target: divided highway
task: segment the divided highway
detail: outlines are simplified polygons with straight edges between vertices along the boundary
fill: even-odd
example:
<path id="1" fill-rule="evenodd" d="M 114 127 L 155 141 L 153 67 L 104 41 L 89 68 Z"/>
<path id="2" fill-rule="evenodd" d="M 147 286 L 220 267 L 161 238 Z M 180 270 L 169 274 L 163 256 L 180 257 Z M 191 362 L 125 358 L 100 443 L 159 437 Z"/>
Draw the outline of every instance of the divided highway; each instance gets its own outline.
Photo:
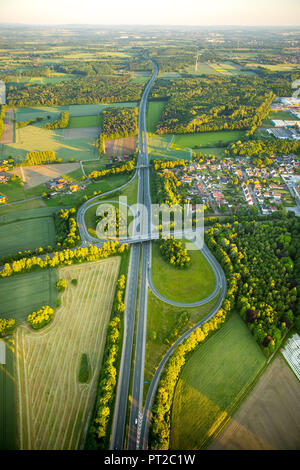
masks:
<path id="1" fill-rule="evenodd" d="M 110 449 L 115 450 L 123 450 L 124 444 L 125 432 L 131 370 L 136 313 L 138 306 L 138 315 L 135 348 L 127 445 L 128 450 L 146 449 L 151 409 L 161 374 L 167 361 L 178 344 L 188 337 L 191 332 L 206 321 L 213 317 L 220 307 L 226 294 L 226 280 L 221 267 L 205 245 L 201 247 L 199 238 L 195 242 L 210 264 L 215 274 L 216 282 L 214 290 L 208 297 L 197 302 L 189 303 L 181 303 L 172 301 L 161 295 L 153 285 L 151 268 L 152 257 L 150 174 L 148 162 L 148 151 L 146 121 L 147 100 L 152 86 L 158 74 L 158 66 L 151 58 L 154 68 L 152 76 L 145 88 L 140 102 L 138 123 L 139 137 L 139 149 L 137 169 L 133 177 L 126 184 L 102 194 L 100 197 L 109 195 L 125 187 L 138 177 L 138 194 L 137 198 L 138 208 L 134 213 L 135 223 L 134 234 L 139 240 L 133 238 L 120 241 L 132 244 L 130 257 L 125 300 L 124 333 L 122 351 L 111 438 Z M 143 394 L 146 339 L 148 287 L 155 295 L 163 301 L 175 306 L 191 307 L 203 305 L 219 295 L 218 302 L 208 315 L 178 339 L 163 358 L 157 369 L 150 386 L 143 411 Z M 77 221 L 82 241 L 82 247 L 91 244 L 100 246 L 105 242 L 89 235 L 85 222 L 85 214 L 89 207 L 101 202 L 99 194 L 82 205 L 77 214 Z M 137 305 L 140 263 L 142 255 L 139 301 Z M 147 208 L 144 214 L 143 207 Z"/>

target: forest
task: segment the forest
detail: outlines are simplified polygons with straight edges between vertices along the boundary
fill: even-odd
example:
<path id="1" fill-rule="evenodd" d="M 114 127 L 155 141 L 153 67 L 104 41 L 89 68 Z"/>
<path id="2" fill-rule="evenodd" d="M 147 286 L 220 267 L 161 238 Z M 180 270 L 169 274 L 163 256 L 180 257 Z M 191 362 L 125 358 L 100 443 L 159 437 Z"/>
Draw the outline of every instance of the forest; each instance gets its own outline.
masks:
<path id="1" fill-rule="evenodd" d="M 261 223 L 254 221 L 221 225 L 217 224 L 207 230 L 207 243 L 222 265 L 227 278 L 235 277 L 237 286 L 237 293 L 235 297 L 235 307 L 247 324 L 254 337 L 263 349 L 266 355 L 270 356 L 281 343 L 283 337 L 289 328 L 294 324 L 296 316 L 300 315 L 300 305 L 297 301 L 297 291 L 300 287 L 299 267 L 300 261 L 299 253 L 300 233 L 300 223 L 297 218 L 292 217 L 280 220 L 280 225 L 273 223 Z"/>
<path id="2" fill-rule="evenodd" d="M 105 138 L 110 139 L 122 137 L 127 137 L 132 136 L 137 134 L 138 126 L 137 128 L 138 112 L 138 108 L 128 108 L 130 107 L 118 108 L 111 107 L 102 111 L 103 121 L 102 132 Z"/>
<path id="3" fill-rule="evenodd" d="M 265 78 L 254 76 L 237 76 L 229 77 L 211 76 L 173 80 L 159 79 L 154 85 L 151 92 L 150 99 L 155 100 L 168 100 L 156 129 L 157 134 L 174 133 L 188 133 L 227 130 L 249 130 L 253 132 L 267 114 L 269 106 L 275 95 L 286 96 L 290 93 L 291 84 L 287 76 L 283 77 L 274 73 L 271 77 Z"/>
<path id="4" fill-rule="evenodd" d="M 43 106 L 104 103 L 125 102 L 137 101 L 140 99 L 144 83 L 132 83 L 130 73 L 118 76 L 103 76 L 99 77 L 91 76 L 81 77 L 55 84 L 39 85 L 29 85 L 25 84 L 18 88 L 9 88 L 7 95 L 7 103 L 11 106 L 25 107 L 26 106 Z"/>

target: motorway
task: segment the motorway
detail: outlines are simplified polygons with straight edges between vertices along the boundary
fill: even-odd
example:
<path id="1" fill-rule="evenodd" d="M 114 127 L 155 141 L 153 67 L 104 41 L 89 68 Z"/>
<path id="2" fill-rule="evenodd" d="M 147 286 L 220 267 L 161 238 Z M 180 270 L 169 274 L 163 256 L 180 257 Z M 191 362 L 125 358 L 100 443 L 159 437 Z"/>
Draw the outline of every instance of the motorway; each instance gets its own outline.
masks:
<path id="1" fill-rule="evenodd" d="M 114 416 L 110 449 L 123 449 L 127 411 L 132 352 L 135 323 L 136 305 L 139 271 L 140 251 L 140 242 L 133 245 L 130 258 L 129 274 L 127 280 L 124 337 Z M 140 290 L 139 312 L 139 316 L 136 345 L 136 352 L 133 382 L 132 405 L 130 414 L 129 431 L 129 436 L 133 435 L 133 440 L 135 440 L 136 428 L 135 421 L 137 417 L 141 402 L 140 395 L 140 390 L 141 372 L 143 378 L 144 362 L 145 339 L 147 304 L 147 268 L 149 256 L 148 249 L 149 251 L 150 241 L 143 244 L 142 259 L 142 274 Z M 138 167 L 137 171 L 138 179 L 138 202 L 141 206 L 141 211 L 144 203 L 150 208 L 151 200 L 150 196 L 147 140 L 146 123 L 146 109 L 148 96 L 153 83 L 157 77 L 158 71 L 157 65 L 154 63 L 154 73 L 144 89 L 140 104 L 138 125 L 139 129 L 139 144 Z M 135 229 L 135 233 L 141 235 L 148 232 L 149 225 L 145 219 L 146 215 L 139 213 L 141 222 Z"/>
<path id="2" fill-rule="evenodd" d="M 152 281 L 152 249 L 150 175 L 148 161 L 148 151 L 146 121 L 146 112 L 148 96 L 152 86 L 158 74 L 157 64 L 152 59 L 154 71 L 142 94 L 139 110 L 138 126 L 139 134 L 139 148 L 137 168 L 133 178 L 122 186 L 92 198 L 81 206 L 77 214 L 77 221 L 82 241 L 82 247 L 91 244 L 100 246 L 105 242 L 89 235 L 85 223 L 85 213 L 91 206 L 102 202 L 99 198 L 109 195 L 125 187 L 138 177 L 138 194 L 137 198 L 138 208 L 134 213 L 134 225 L 133 236 L 129 239 L 119 240 L 123 243 L 132 243 L 129 265 L 125 300 L 124 331 L 122 350 L 111 437 L 110 450 L 120 450 L 124 449 L 124 443 L 129 391 L 136 312 L 138 305 L 138 316 L 136 334 L 135 349 L 127 445 L 128 450 L 146 449 L 151 408 L 161 373 L 167 361 L 177 344 L 184 340 L 193 330 L 212 317 L 219 309 L 226 293 L 226 279 L 221 268 L 206 246 L 201 245 L 200 238 L 195 241 L 210 264 L 215 274 L 216 284 L 214 289 L 210 296 L 197 302 L 189 303 L 182 303 L 174 302 L 162 296 L 155 288 Z M 159 365 L 151 383 L 143 412 L 143 398 L 147 313 L 148 287 L 152 290 L 155 295 L 163 301 L 175 306 L 191 307 L 205 304 L 219 295 L 217 304 L 208 315 L 180 338 L 176 342 L 169 350 Z M 139 291 L 139 301 L 137 306 L 140 260 L 142 255 L 140 286 Z"/>

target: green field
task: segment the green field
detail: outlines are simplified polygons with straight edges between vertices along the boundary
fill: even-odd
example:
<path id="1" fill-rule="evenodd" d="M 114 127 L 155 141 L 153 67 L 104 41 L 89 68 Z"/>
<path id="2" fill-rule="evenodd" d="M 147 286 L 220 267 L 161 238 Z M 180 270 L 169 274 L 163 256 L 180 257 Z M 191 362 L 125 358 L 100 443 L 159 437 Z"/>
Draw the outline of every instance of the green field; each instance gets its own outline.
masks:
<path id="1" fill-rule="evenodd" d="M 34 197 L 41 196 L 46 190 L 46 186 L 43 184 L 41 184 L 25 190 L 24 187 L 19 184 L 20 182 L 10 181 L 4 184 L 0 184 L 0 192 L 7 197 L 7 203 L 24 200 Z"/>
<path id="2" fill-rule="evenodd" d="M 166 103 L 163 101 L 154 101 L 148 103 L 147 112 L 147 131 L 153 133 L 154 133 L 163 111 Z"/>
<path id="3" fill-rule="evenodd" d="M 150 135 L 148 138 L 149 151 L 151 159 L 160 159 L 164 158 L 169 159 L 184 159 L 191 160 L 191 154 L 189 150 L 181 148 L 173 148 L 172 144 L 173 144 L 173 135 Z"/>
<path id="4" fill-rule="evenodd" d="M 131 102 L 127 103 L 98 104 L 90 105 L 80 105 L 44 107 L 36 107 L 20 108 L 16 110 L 16 121 L 25 121 L 39 117 L 44 120 L 39 123 L 17 129 L 14 143 L 0 145 L 0 159 L 8 158 L 10 156 L 15 158 L 17 162 L 23 161 L 29 151 L 37 150 L 42 151 L 53 150 L 57 158 L 61 158 L 66 162 L 71 158 L 77 160 L 88 160 L 97 158 L 98 154 L 95 144 L 96 139 L 87 135 L 82 136 L 82 133 L 76 133 L 73 139 L 65 138 L 65 129 L 60 129 L 52 130 L 44 129 L 43 125 L 50 120 L 58 119 L 62 111 L 69 111 L 71 119 L 70 122 L 70 128 L 75 129 L 84 127 L 94 127 L 100 125 L 101 119 L 101 111 L 107 107 L 129 107 L 136 106 L 137 102 Z"/>
<path id="5" fill-rule="evenodd" d="M 159 247 L 159 241 L 152 243 L 152 275 L 153 283 L 159 293 L 171 300 L 179 302 L 193 302 L 201 300 L 211 294 L 215 286 L 215 276 L 210 265 L 200 250 L 189 250 L 187 254 L 191 257 L 191 262 L 189 266 L 185 268 L 179 268 L 172 265 L 162 257 Z"/>
<path id="6" fill-rule="evenodd" d="M 216 434 L 228 421 L 232 416 L 235 408 L 243 397 L 264 365 L 266 359 L 245 324 L 237 314 L 233 314 L 224 326 L 195 351 L 191 355 L 183 369 L 176 386 L 172 407 L 171 424 L 170 449 L 177 449 L 196 450 L 207 446 Z"/>
<path id="7" fill-rule="evenodd" d="M 166 342 L 167 338 L 176 326 L 180 315 L 184 312 L 188 312 L 189 316 L 188 322 L 178 331 L 178 335 L 182 334 L 208 314 L 217 302 L 217 298 L 202 306 L 190 308 L 175 307 L 165 303 L 158 299 L 149 289 L 148 300 L 147 327 L 145 373 L 145 381 L 149 383 L 144 386 L 144 394 L 146 395 L 149 384 L 154 374 L 159 363 L 171 345 Z M 153 331 L 158 336 L 153 340 Z"/>
<path id="8" fill-rule="evenodd" d="M 223 158 L 224 154 L 224 148 L 220 147 L 201 147 L 201 149 L 195 149 L 195 153 L 201 152 L 202 154 L 213 155 L 219 158 Z"/>
<path id="9" fill-rule="evenodd" d="M 16 212 L 23 211 L 40 208 L 45 208 L 45 203 L 43 199 L 39 198 L 39 199 L 30 200 L 22 202 L 17 203 L 12 205 L 1 205 L 0 208 L 0 215 L 8 215 L 8 214 L 12 215 L 16 213 Z"/>
<path id="10" fill-rule="evenodd" d="M 17 447 L 17 429 L 15 386 L 14 369 L 14 353 L 13 355 L 14 347 L 13 340 L 7 337 L 6 342 L 6 364 L 4 365 L 0 364 L 0 450 L 15 450 Z"/>
<path id="11" fill-rule="evenodd" d="M 100 115 L 93 115 L 89 116 L 71 116 L 69 123 L 68 128 L 72 129 L 75 128 L 98 127 L 99 127 L 101 123 Z"/>
<path id="12" fill-rule="evenodd" d="M 12 220 L 8 222 L 3 222 L 3 218 L 0 211 L 0 237 L 1 241 L 0 250 L 0 257 L 16 253 L 20 251 L 31 250 L 41 247 L 46 248 L 49 246 L 54 246 L 56 242 L 56 237 L 53 217 L 46 208 L 48 215 L 40 217 L 38 215 L 34 217 L 29 214 L 27 219 L 23 217 L 23 220 Z"/>
<path id="13" fill-rule="evenodd" d="M 240 139 L 245 135 L 244 131 L 217 131 L 215 132 L 209 132 L 190 134 L 185 134 L 175 135 L 172 145 L 182 147 L 188 147 L 192 148 L 199 147 L 216 147 L 217 144 L 222 144 L 226 145 L 232 142 L 236 141 Z"/>
<path id="14" fill-rule="evenodd" d="M 57 275 L 56 270 L 51 269 L 49 270 L 43 270 L 30 273 L 22 274 L 0 279 L 1 316 L 5 318 L 14 318 L 19 323 L 25 321 L 28 315 L 37 309 L 44 305 L 49 305 L 55 307 L 57 295 L 56 283 L 57 279 Z"/>

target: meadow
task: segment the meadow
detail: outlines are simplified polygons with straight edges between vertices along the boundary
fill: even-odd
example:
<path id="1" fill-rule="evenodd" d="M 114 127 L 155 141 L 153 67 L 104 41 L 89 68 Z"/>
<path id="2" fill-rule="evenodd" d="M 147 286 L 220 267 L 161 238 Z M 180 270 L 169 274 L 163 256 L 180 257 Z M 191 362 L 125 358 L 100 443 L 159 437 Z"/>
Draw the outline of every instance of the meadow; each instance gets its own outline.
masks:
<path id="1" fill-rule="evenodd" d="M 38 150 L 42 151 L 51 150 L 55 152 L 57 158 L 61 158 L 66 163 L 71 157 L 77 161 L 94 159 L 98 157 L 97 149 L 95 144 L 98 134 L 98 130 L 93 130 L 101 125 L 101 111 L 107 107 L 134 107 L 138 104 L 135 102 L 122 103 L 100 104 L 43 107 L 36 107 L 18 108 L 16 111 L 16 122 L 32 119 L 42 118 L 41 122 L 17 129 L 14 143 L 0 145 L 0 159 L 4 159 L 10 156 L 14 157 L 17 163 L 22 162 L 29 151 Z M 58 119 L 61 111 L 68 111 L 70 114 L 70 123 L 68 129 L 64 129 L 48 130 L 43 128 L 43 124 L 52 120 Z M 81 132 L 80 129 L 87 129 Z"/>
<path id="2" fill-rule="evenodd" d="M 18 382 L 17 387 L 19 423 L 19 437 L 20 449 L 71 449 L 76 450 L 81 444 L 86 423 L 93 404 L 94 394 L 101 365 L 107 327 L 111 312 L 120 263 L 120 256 L 101 261 L 66 267 L 59 270 L 59 277 L 67 280 L 68 286 L 61 297 L 61 307 L 56 311 L 54 319 L 46 328 L 34 332 L 27 326 L 18 327 L 16 334 L 16 346 L 19 352 L 17 363 Z M 87 356 L 89 367 L 89 383 L 79 384 L 78 377 L 83 353 Z M 71 279 L 77 279 L 77 286 L 71 284 Z"/>
<path id="3" fill-rule="evenodd" d="M 171 345 L 166 340 L 177 327 L 180 316 L 187 311 L 189 318 L 185 325 L 178 329 L 178 337 L 207 315 L 212 309 L 216 303 L 219 296 L 206 304 L 198 307 L 189 308 L 177 307 L 165 303 L 158 299 L 149 289 L 148 298 L 147 329 L 145 367 L 145 377 L 144 396 L 145 398 L 151 380 L 161 360 Z"/>
<path id="4" fill-rule="evenodd" d="M 57 271 L 53 269 L 48 270 L 43 270 L 25 274 L 21 274 L 7 278 L 2 278 L 0 281 L 1 315 L 6 318 L 14 318 L 18 324 L 24 322 L 29 314 L 44 305 L 49 305 L 55 308 L 57 296 L 56 282 L 57 280 Z"/>
<path id="5" fill-rule="evenodd" d="M 71 116 L 69 123 L 68 128 L 72 129 L 77 128 L 98 127 L 99 127 L 101 123 L 101 119 L 99 115 L 87 115 L 85 116 Z"/>
<path id="6" fill-rule="evenodd" d="M 49 245 L 53 247 L 56 243 L 56 236 L 53 216 L 46 210 L 49 215 L 34 217 L 30 216 L 26 219 L 13 221 L 6 223 L 1 222 L 3 218 L 0 214 L 0 236 L 1 241 L 0 250 L 0 258 L 7 255 L 14 254 L 20 251 L 33 250 L 40 247 L 47 248 Z"/>
<path id="7" fill-rule="evenodd" d="M 17 417 L 16 402 L 15 387 L 14 364 L 14 355 L 15 351 L 14 340 L 11 336 L 5 340 L 6 350 L 6 364 L 0 364 L 0 450 L 15 450 L 17 447 Z"/>
<path id="8" fill-rule="evenodd" d="M 151 133 L 155 133 L 156 126 L 160 119 L 166 103 L 163 101 L 152 101 L 148 103 L 147 112 L 147 131 Z"/>
<path id="9" fill-rule="evenodd" d="M 171 146 L 188 147 L 192 148 L 201 147 L 216 147 L 216 145 L 221 144 L 225 146 L 231 142 L 238 140 L 244 136 L 244 131 L 218 131 L 214 132 L 209 132 L 190 134 L 185 134 L 175 135 Z"/>
<path id="10" fill-rule="evenodd" d="M 241 318 L 235 312 L 220 330 L 210 337 L 207 341 L 191 354 L 182 371 L 176 386 L 172 407 L 171 418 L 171 428 L 170 449 L 183 449 L 194 450 L 206 447 L 231 418 L 236 408 L 265 364 L 265 357 Z"/>
<path id="11" fill-rule="evenodd" d="M 159 245 L 159 241 L 152 243 L 152 277 L 154 285 L 160 294 L 171 300 L 179 302 L 193 302 L 201 300 L 211 294 L 215 286 L 215 275 L 210 265 L 200 250 L 189 250 L 188 253 L 191 259 L 190 265 L 184 268 L 179 268 L 172 265 L 164 259 L 160 252 Z"/>

